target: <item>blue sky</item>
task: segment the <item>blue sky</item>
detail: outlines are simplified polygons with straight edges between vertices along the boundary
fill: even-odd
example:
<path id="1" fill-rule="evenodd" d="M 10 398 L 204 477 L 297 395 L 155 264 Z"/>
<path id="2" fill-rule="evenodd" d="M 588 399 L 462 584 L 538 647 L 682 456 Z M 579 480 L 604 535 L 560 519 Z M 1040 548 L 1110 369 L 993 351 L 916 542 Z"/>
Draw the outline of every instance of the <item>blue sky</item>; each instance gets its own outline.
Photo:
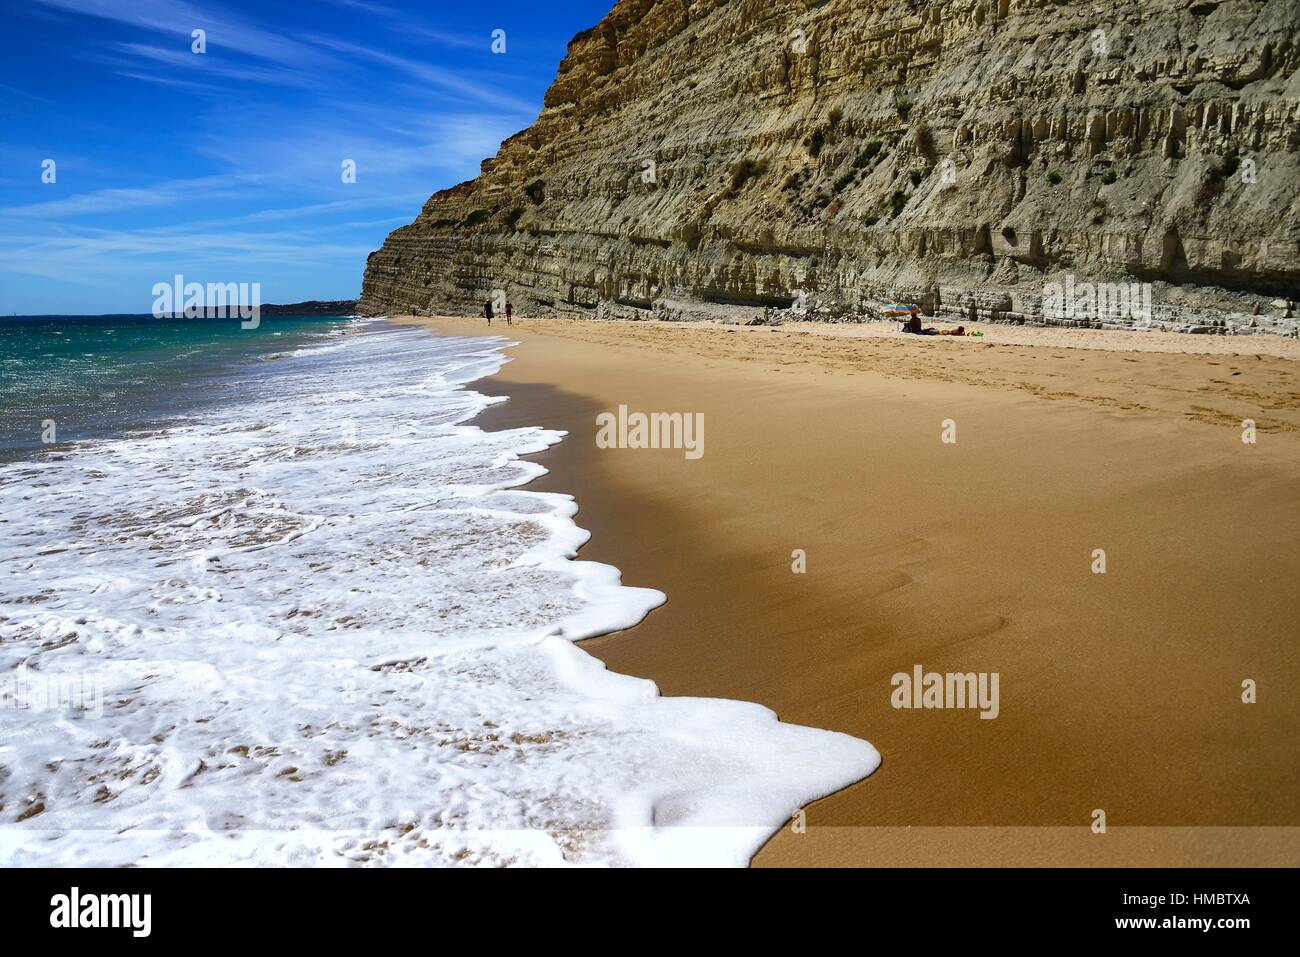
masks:
<path id="1" fill-rule="evenodd" d="M 614 0 L 472 3 L 400 0 L 49 0 L 5 1 L 0 32 L 0 310 L 2 314 L 148 312 L 153 284 L 179 273 L 196 282 L 261 282 L 262 303 L 356 297 L 367 254 L 394 228 L 412 220 L 430 193 L 472 177 L 503 139 L 532 123 L 572 35 L 599 22 Z M 206 30 L 206 54 L 192 53 L 194 29 Z M 356 162 L 356 183 L 341 182 L 343 160 Z M 492 53 L 493 30 L 505 30 L 505 54 Z M 54 159 L 56 182 L 42 183 L 42 163 Z"/>

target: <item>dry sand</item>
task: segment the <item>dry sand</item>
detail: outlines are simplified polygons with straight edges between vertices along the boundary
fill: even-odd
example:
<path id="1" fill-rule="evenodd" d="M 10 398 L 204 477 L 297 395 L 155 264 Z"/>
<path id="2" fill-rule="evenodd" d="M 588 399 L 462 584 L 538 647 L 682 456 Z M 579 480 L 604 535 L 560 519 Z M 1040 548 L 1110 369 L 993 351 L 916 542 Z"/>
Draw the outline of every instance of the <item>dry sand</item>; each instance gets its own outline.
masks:
<path id="1" fill-rule="evenodd" d="M 787 827 L 756 857 L 755 864 L 1295 864 L 1300 861 L 1300 657 L 1296 650 L 1300 601 L 1300 342 L 988 327 L 985 339 L 905 338 L 887 326 L 758 328 L 537 320 L 490 328 L 519 342 L 503 372 L 475 388 L 512 398 L 479 418 L 485 429 L 535 424 L 569 431 L 567 440 L 537 458 L 552 471 L 534 486 L 575 494 L 592 538 L 582 557 L 618 565 L 625 583 L 662 589 L 670 600 L 638 627 L 584 645 L 614 670 L 653 679 L 665 694 L 719 696 L 761 702 L 787 721 L 846 732 L 872 741 L 885 760 L 873 777 L 807 807 L 807 832 Z M 676 450 L 600 450 L 595 415 L 622 404 L 633 410 L 705 414 L 705 455 L 694 462 Z M 983 721 L 974 710 L 895 710 L 890 677 L 918 664 L 928 671 L 1000 673 L 1000 715 Z M 483 319 L 419 320 L 441 334 L 486 334 Z M 941 443 L 941 422 L 955 420 L 957 443 Z M 1242 419 L 1257 424 L 1258 442 L 1242 443 Z M 1244 680 L 1257 682 L 1258 703 L 1242 703 Z M 793 550 L 806 551 L 807 573 L 792 572 Z M 1091 570 L 1098 548 L 1106 550 L 1106 574 Z M 1106 812 L 1106 834 L 1092 833 L 1096 810 Z"/>

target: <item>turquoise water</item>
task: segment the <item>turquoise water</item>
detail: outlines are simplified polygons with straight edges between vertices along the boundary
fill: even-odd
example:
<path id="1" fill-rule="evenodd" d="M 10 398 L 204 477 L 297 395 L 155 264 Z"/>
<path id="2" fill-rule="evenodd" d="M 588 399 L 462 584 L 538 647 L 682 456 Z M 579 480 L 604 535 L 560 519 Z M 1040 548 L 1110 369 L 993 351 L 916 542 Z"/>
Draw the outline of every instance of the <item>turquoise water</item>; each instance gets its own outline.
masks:
<path id="1" fill-rule="evenodd" d="M 265 316 L 257 329 L 242 329 L 239 320 L 157 319 L 149 315 L 0 317 L 0 461 L 11 460 L 66 443 L 158 426 L 188 411 L 220 400 L 222 389 L 242 367 L 291 352 L 349 322 L 347 317 Z"/>

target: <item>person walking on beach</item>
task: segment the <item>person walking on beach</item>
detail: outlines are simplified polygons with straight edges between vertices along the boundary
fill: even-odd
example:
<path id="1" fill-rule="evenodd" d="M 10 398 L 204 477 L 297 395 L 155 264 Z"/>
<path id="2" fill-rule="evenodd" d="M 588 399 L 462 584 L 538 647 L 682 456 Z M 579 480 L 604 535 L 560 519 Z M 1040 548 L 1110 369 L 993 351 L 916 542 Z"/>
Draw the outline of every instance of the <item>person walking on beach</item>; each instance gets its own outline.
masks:
<path id="1" fill-rule="evenodd" d="M 493 311 L 491 302 L 490 300 L 485 302 L 484 307 L 484 315 L 487 321 L 488 326 L 490 326 L 493 315 Z"/>
<path id="2" fill-rule="evenodd" d="M 512 325 L 513 305 L 511 302 L 507 301 L 505 308 L 507 321 L 508 326 Z"/>

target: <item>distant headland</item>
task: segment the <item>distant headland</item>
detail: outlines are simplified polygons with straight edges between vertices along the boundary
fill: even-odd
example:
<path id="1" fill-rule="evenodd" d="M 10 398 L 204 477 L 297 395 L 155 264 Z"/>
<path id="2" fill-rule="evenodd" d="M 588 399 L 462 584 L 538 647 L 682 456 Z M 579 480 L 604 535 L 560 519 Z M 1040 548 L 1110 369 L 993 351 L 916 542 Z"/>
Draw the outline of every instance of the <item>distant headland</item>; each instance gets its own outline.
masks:
<path id="1" fill-rule="evenodd" d="M 256 307 L 260 316 L 350 316 L 356 313 L 357 300 L 318 301 L 312 300 L 303 302 L 286 304 L 261 304 Z M 232 304 L 197 306 L 193 315 L 167 310 L 155 314 L 155 318 L 231 318 L 236 307 Z"/>
<path id="2" fill-rule="evenodd" d="M 353 300 L 321 301 L 314 300 L 289 304 L 265 304 L 260 306 L 261 315 L 351 315 L 355 313 L 358 300 Z"/>

